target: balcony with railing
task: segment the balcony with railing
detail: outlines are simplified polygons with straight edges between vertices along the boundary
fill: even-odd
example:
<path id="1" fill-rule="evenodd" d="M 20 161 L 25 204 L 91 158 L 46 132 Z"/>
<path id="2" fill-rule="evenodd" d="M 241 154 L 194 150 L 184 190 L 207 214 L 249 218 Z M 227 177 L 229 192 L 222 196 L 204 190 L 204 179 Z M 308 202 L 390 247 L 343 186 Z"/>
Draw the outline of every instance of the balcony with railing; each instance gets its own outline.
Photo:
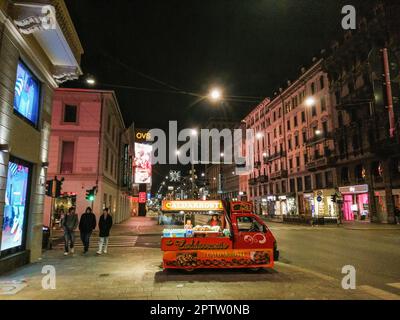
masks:
<path id="1" fill-rule="evenodd" d="M 284 151 L 280 151 L 278 152 L 273 154 L 265 158 L 265 162 L 270 162 L 272 161 L 286 156 L 286 152 Z"/>
<path id="2" fill-rule="evenodd" d="M 322 132 L 324 133 L 316 134 L 312 137 L 308 139 L 306 144 L 309 146 L 314 145 L 318 143 L 323 142 L 326 140 L 332 139 L 333 137 L 333 136 L 332 132 Z"/>
<path id="3" fill-rule="evenodd" d="M 337 161 L 337 157 L 335 156 L 330 155 L 326 155 L 324 156 L 311 158 L 309 162 L 306 165 L 307 170 L 310 171 L 315 171 L 319 169 L 322 169 L 333 166 L 335 165 Z"/>
<path id="4" fill-rule="evenodd" d="M 257 168 L 260 168 L 261 166 L 261 161 L 255 161 L 254 165 L 256 169 Z"/>
<path id="5" fill-rule="evenodd" d="M 267 183 L 268 181 L 268 176 L 266 175 L 261 175 L 257 178 L 257 182 L 260 183 Z"/>
<path id="6" fill-rule="evenodd" d="M 255 178 L 250 178 L 248 181 L 249 185 L 253 185 L 251 186 L 256 185 L 257 182 Z"/>
<path id="7" fill-rule="evenodd" d="M 288 176 L 288 171 L 286 170 L 280 170 L 278 171 L 277 171 L 273 173 L 271 173 L 271 180 L 275 180 L 283 178 L 287 178 Z"/>

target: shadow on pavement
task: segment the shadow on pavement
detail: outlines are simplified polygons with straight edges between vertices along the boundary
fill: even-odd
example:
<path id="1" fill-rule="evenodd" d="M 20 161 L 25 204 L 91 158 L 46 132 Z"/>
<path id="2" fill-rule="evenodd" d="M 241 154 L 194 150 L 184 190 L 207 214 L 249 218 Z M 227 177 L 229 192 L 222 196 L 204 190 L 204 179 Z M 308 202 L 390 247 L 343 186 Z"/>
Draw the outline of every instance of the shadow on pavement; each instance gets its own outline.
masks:
<path id="1" fill-rule="evenodd" d="M 169 282 L 182 281 L 195 282 L 193 281 L 202 282 L 208 282 L 212 281 L 219 282 L 236 282 L 241 281 L 248 282 L 269 281 L 274 282 L 281 281 L 285 281 L 279 272 L 273 269 L 262 269 L 258 271 L 252 271 L 249 269 L 220 269 L 216 270 L 210 269 L 199 269 L 192 272 L 187 272 L 183 270 L 176 270 L 171 269 L 167 270 L 156 272 L 154 276 L 154 280 L 156 283 Z"/>

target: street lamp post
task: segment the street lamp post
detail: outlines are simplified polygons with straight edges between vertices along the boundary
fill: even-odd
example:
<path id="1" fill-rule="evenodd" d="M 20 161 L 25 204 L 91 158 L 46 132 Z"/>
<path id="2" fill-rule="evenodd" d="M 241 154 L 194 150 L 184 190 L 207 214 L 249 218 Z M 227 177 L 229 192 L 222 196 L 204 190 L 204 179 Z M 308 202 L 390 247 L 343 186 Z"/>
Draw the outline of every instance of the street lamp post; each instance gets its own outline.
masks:
<path id="1" fill-rule="evenodd" d="M 195 199 L 195 173 L 194 160 L 195 162 L 194 155 L 194 150 L 192 150 L 191 170 L 191 197 L 194 201 Z M 192 136 L 197 136 L 198 134 L 197 130 L 196 129 L 192 129 L 192 133 L 191 131 Z M 196 147 L 197 149 L 197 144 Z"/>

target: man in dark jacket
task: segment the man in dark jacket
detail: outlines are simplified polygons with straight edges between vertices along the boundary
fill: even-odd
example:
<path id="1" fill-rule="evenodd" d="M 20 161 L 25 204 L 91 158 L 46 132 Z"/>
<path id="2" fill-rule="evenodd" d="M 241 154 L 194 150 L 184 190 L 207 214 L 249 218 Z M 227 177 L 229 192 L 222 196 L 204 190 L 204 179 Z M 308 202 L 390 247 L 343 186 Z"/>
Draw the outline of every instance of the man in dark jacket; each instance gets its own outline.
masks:
<path id="1" fill-rule="evenodd" d="M 109 214 L 109 210 L 110 209 L 106 208 L 103 210 L 103 214 L 99 219 L 99 249 L 97 252 L 97 254 L 107 253 L 108 240 L 109 236 L 110 230 L 113 224 L 112 216 Z"/>
<path id="2" fill-rule="evenodd" d="M 80 234 L 81 238 L 84 248 L 84 253 L 85 255 L 88 251 L 90 238 L 93 231 L 96 227 L 96 218 L 95 214 L 93 214 L 92 210 L 89 206 L 83 214 L 82 214 L 79 225 Z"/>
<path id="3" fill-rule="evenodd" d="M 76 213 L 75 214 L 75 209 L 76 208 L 73 207 L 69 208 L 68 213 L 62 218 L 61 222 L 64 232 L 65 246 L 65 250 L 64 255 L 68 255 L 69 251 L 69 247 L 70 249 L 71 254 L 74 254 L 74 241 L 75 239 L 74 234 L 74 230 L 77 228 L 78 224 L 78 217 Z"/>

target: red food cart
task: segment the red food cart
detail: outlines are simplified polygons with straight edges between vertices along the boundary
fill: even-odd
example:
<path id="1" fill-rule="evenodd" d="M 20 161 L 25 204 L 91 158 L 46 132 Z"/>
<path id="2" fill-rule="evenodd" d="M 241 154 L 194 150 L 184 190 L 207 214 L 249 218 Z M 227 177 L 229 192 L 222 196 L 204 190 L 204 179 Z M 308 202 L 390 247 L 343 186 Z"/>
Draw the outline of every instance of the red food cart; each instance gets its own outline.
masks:
<path id="1" fill-rule="evenodd" d="M 188 226 L 184 229 L 165 229 L 161 244 L 161 248 L 163 252 L 163 269 L 183 269 L 189 271 L 202 268 L 249 268 L 253 269 L 266 268 L 272 268 L 279 255 L 277 248 L 277 243 L 272 233 L 261 218 L 253 213 L 252 203 L 246 202 L 199 201 L 166 201 L 162 203 L 162 212 L 176 212 L 185 215 L 184 221 L 191 220 L 195 222 L 192 227 Z M 209 226 L 204 224 L 204 220 L 218 220 L 218 227 L 211 222 Z M 218 218 L 207 219 L 203 217 L 218 216 Z"/>

